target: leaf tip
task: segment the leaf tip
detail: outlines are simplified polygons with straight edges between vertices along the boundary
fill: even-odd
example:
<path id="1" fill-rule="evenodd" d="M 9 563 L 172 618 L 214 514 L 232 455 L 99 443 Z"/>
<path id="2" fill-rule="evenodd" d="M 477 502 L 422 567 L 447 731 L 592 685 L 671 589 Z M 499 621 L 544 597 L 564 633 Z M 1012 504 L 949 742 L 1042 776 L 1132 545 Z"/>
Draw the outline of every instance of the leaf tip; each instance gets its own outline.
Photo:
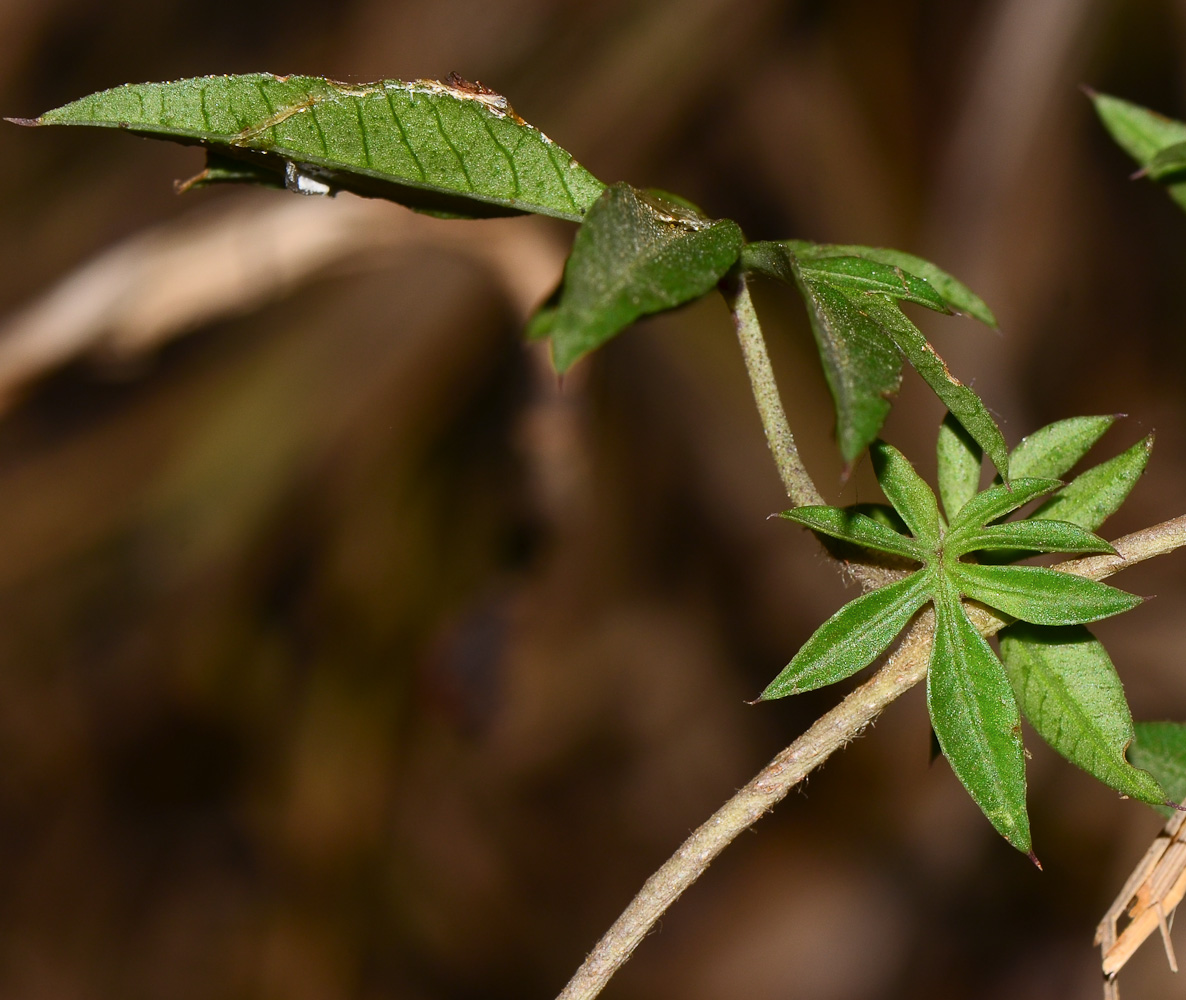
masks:
<path id="1" fill-rule="evenodd" d="M 1027 857 L 1038 870 L 1042 872 L 1043 867 L 1040 861 L 1032 849 L 1027 852 Z"/>
<path id="2" fill-rule="evenodd" d="M 1080 91 L 1086 95 L 1090 99 L 1094 101 L 1100 96 L 1099 92 L 1088 84 L 1084 83 L 1080 83 L 1079 86 Z"/>
<path id="3" fill-rule="evenodd" d="M 6 117 L 3 120 L 14 124 L 26 127 L 37 127 L 45 124 L 38 118 Z"/>

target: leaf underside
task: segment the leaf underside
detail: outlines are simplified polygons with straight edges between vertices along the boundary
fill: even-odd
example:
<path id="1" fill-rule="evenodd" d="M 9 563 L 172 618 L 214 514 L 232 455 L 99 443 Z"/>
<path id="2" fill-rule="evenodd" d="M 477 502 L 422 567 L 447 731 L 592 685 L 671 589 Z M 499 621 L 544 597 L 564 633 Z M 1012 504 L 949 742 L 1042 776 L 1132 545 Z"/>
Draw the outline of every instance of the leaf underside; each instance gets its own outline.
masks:
<path id="1" fill-rule="evenodd" d="M 538 323 L 551 338 L 553 361 L 557 371 L 564 372 L 581 357 L 594 350 L 641 316 L 677 307 L 710 291 L 738 258 L 743 238 L 739 226 L 730 220 L 711 221 L 683 206 L 622 184 L 615 184 L 592 206 L 578 232 L 565 271 L 563 287 L 554 310 Z"/>
<path id="2" fill-rule="evenodd" d="M 1010 454 L 1009 471 L 1011 478 L 1036 478 L 1059 479 L 1075 465 L 1113 424 L 1117 418 L 1111 415 L 1068 418 L 1052 423 L 1023 438 Z"/>
<path id="3" fill-rule="evenodd" d="M 927 695 L 933 729 L 953 770 L 996 829 L 1014 846 L 1025 853 L 1032 849 L 1025 800 L 1026 778 L 1017 704 L 1002 665 L 968 619 L 954 592 L 946 588 L 936 599 L 937 623 L 927 683 Z"/>
<path id="4" fill-rule="evenodd" d="M 920 571 L 905 579 L 870 592 L 845 605 L 813 634 L 790 662 L 761 694 L 761 700 L 770 700 L 821 687 L 845 679 L 871 663 L 885 651 L 914 615 L 930 598 L 930 583 L 926 572 Z"/>
<path id="5" fill-rule="evenodd" d="M 1134 738 L 1133 724 L 1121 683 L 1103 645 L 1085 627 L 1045 628 L 1019 623 L 1003 630 L 999 637 L 1002 659 L 1022 712 L 1046 742 L 1065 758 L 1124 795 L 1160 806 L 1168 796 L 1151 774 L 1130 765 L 1124 753 Z"/>
<path id="6" fill-rule="evenodd" d="M 539 130 L 521 120 L 504 98 L 476 84 L 422 80 L 350 84 L 317 77 L 250 74 L 194 78 L 165 83 L 131 84 L 96 93 L 43 114 L 32 123 L 115 127 L 149 136 L 205 146 L 213 154 L 205 183 L 271 177 L 281 184 L 312 192 L 320 186 L 388 199 L 434 214 L 476 217 L 534 212 L 579 221 L 605 186 Z M 227 161 L 244 161 L 243 176 L 228 177 Z M 299 178 L 308 178 L 308 187 L 299 187 Z"/>

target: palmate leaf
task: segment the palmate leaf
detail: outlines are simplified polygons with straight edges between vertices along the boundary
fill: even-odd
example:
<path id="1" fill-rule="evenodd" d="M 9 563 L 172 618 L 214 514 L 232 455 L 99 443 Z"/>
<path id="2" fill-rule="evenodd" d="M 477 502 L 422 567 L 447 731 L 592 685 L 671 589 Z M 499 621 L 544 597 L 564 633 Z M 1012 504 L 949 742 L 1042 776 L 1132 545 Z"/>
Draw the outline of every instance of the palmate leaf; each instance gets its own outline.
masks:
<path id="1" fill-rule="evenodd" d="M 1130 765 L 1124 753 L 1134 738 L 1133 724 L 1121 683 L 1103 645 L 1085 627 L 1042 628 L 1020 623 L 1002 631 L 999 638 L 1002 660 L 1022 712 L 1040 735 L 1062 756 L 1124 795 L 1157 805 L 1166 802 L 1167 794 L 1149 772 Z"/>
<path id="2" fill-rule="evenodd" d="M 1116 143 L 1136 161 L 1144 171 L 1154 171 L 1161 176 L 1153 178 L 1164 182 L 1167 191 L 1179 206 L 1186 208 L 1186 179 L 1180 179 L 1180 171 L 1172 169 L 1177 152 L 1167 152 L 1186 143 L 1186 123 L 1174 120 L 1142 106 L 1108 95 L 1088 91 L 1096 112 Z M 1163 152 L 1167 157 L 1157 167 L 1153 166 Z"/>
<path id="3" fill-rule="evenodd" d="M 1014 846 L 1024 852 L 1031 852 L 1031 839 L 1025 799 L 1026 781 L 1018 708 L 1003 667 L 964 612 L 954 589 L 945 584 L 936 596 L 936 630 L 927 681 L 927 696 L 933 730 L 954 772 L 995 828 Z"/>
<path id="4" fill-rule="evenodd" d="M 605 186 L 550 139 L 519 117 L 501 95 L 455 78 L 445 83 L 431 80 L 342 83 L 318 77 L 250 74 L 121 86 L 74 101 L 22 124 L 104 126 L 205 147 L 213 154 L 202 183 L 264 179 L 308 193 L 341 190 L 385 198 L 434 214 L 471 217 L 533 213 L 580 221 Z M 230 161 L 245 163 L 236 176 Z"/>
<path id="5" fill-rule="evenodd" d="M 683 205 L 620 183 L 609 187 L 589 211 L 575 239 L 557 302 L 544 327 L 552 342 L 553 361 L 557 371 L 564 372 L 581 357 L 600 346 L 639 317 L 679 306 L 710 291 L 737 260 L 743 240 L 739 226 L 730 220 L 711 221 Z"/>
<path id="6" fill-rule="evenodd" d="M 836 433 L 842 456 L 851 463 L 877 435 L 901 382 L 901 359 L 905 358 L 959 419 L 1001 472 L 1006 472 L 1007 449 L 997 426 L 978 396 L 955 378 L 915 326 L 901 313 L 899 302 L 913 302 L 941 312 L 964 311 L 994 325 L 995 321 L 983 303 L 950 275 L 916 257 L 896 251 L 852 246 L 812 244 L 804 241 L 749 243 L 742 251 L 741 268 L 796 285 L 804 299 L 836 410 Z"/>
<path id="7" fill-rule="evenodd" d="M 1162 801 L 1156 782 L 1123 759 L 1132 725 L 1118 679 L 1101 646 L 1080 625 L 1134 608 L 1142 599 L 1103 583 L 1044 567 L 997 565 L 964 560 L 977 553 L 984 557 L 1001 552 L 1113 552 L 1113 547 L 1081 524 L 1048 518 L 1001 522 L 1016 509 L 1061 487 L 1057 479 L 1024 477 L 974 493 L 980 465 L 979 447 L 950 416 L 941 431 L 937 457 L 951 526 L 944 532 L 935 495 L 900 452 L 879 440 L 870 447 L 875 473 L 893 510 L 865 505 L 879 520 L 851 510 L 817 506 L 786 512 L 783 516 L 817 532 L 872 551 L 886 552 L 922 563 L 922 568 L 905 579 L 851 601 L 823 624 L 761 696 L 768 700 L 847 678 L 883 654 L 912 616 L 928 602 L 935 604 L 936 629 L 928 675 L 928 699 L 933 729 L 953 769 L 998 831 L 1025 852 L 1030 850 L 1018 700 L 1037 728 L 1061 753 L 1122 792 L 1154 802 Z M 1110 417 L 1058 424 L 1032 436 L 1016 467 L 1024 471 L 1061 472 L 1073 465 L 1107 427 Z M 1026 622 L 1006 629 L 1009 674 L 967 616 L 964 598 Z"/>

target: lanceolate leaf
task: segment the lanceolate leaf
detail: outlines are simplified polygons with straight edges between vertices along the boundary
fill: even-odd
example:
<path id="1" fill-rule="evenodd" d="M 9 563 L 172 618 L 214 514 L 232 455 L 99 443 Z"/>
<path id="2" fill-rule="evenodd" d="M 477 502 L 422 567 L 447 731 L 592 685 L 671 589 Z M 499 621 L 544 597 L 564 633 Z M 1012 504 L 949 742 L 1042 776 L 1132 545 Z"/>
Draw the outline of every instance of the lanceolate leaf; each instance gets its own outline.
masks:
<path id="1" fill-rule="evenodd" d="M 942 297 L 928 282 L 899 268 L 858 257 L 828 257 L 808 262 L 800 260 L 799 267 L 806 280 L 825 283 L 834 288 L 858 294 L 875 293 L 889 296 L 896 300 L 909 301 L 943 313 L 950 311 Z"/>
<path id="2" fill-rule="evenodd" d="M 665 201 L 624 184 L 615 184 L 592 206 L 576 237 L 565 271 L 563 291 L 549 326 L 555 367 L 562 373 L 581 357 L 601 345 L 639 317 L 678 306 L 710 291 L 736 260 L 743 240 L 739 227 L 730 220 L 711 221 L 676 203 Z"/>
<path id="3" fill-rule="evenodd" d="M 929 599 L 930 581 L 928 572 L 918 571 L 906 579 L 872 591 L 846 605 L 815 632 L 786 667 L 762 693 L 761 700 L 768 700 L 828 685 L 850 676 L 869 664 L 884 652 L 923 604 Z"/>
<path id="4" fill-rule="evenodd" d="M 950 565 L 950 577 L 964 595 L 1021 620 L 1041 625 L 1064 625 L 1088 623 L 1130 610 L 1142 602 L 1141 598 L 1105 584 L 1071 574 L 1034 566 L 1000 566 L 954 563 Z"/>
<path id="5" fill-rule="evenodd" d="M 982 449 L 953 415 L 949 413 L 940 426 L 937 444 L 937 461 L 939 494 L 949 521 L 953 519 L 959 511 L 979 490 L 982 461 Z"/>
<path id="6" fill-rule="evenodd" d="M 888 552 L 923 564 L 913 575 L 852 601 L 820 627 L 761 697 L 781 697 L 848 677 L 883 653 L 916 612 L 928 602 L 934 603 L 936 628 L 928 674 L 928 696 L 933 728 L 952 767 L 996 828 L 1024 852 L 1030 849 L 1017 699 L 1041 733 L 1059 751 L 1123 793 L 1155 803 L 1163 797 L 1154 780 L 1124 760 L 1132 726 L 1121 686 L 1102 646 L 1080 625 L 1134 608 L 1142 599 L 1103 583 L 1044 567 L 997 565 L 987 560 L 1039 552 L 1114 552 L 1113 547 L 1081 524 L 1051 519 L 1002 520 L 1018 508 L 1062 486 L 1056 479 L 1021 476 L 976 493 L 980 469 L 980 450 L 950 413 L 940 433 L 937 467 L 951 526 L 944 530 L 935 495 L 902 454 L 881 440 L 869 446 L 877 481 L 894 509 L 870 507 L 878 521 L 852 510 L 808 505 L 782 516 L 859 549 Z M 1034 435 L 1014 453 L 1015 470 L 1059 473 L 1073 465 L 1107 427 L 1110 417 L 1060 422 Z M 962 598 L 981 603 L 1003 615 L 1023 620 L 1002 632 L 1009 674 L 969 619 Z M 1106 480 L 1122 479 L 1127 464 L 1105 465 Z"/>
<path id="7" fill-rule="evenodd" d="M 366 84 L 341 83 L 318 77 L 251 74 L 240 76 L 218 76 L 117 87 L 59 107 L 26 124 L 107 126 L 206 147 L 216 153 L 207 182 L 225 179 L 227 157 L 248 162 L 252 180 L 266 174 L 294 189 L 310 192 L 344 190 L 391 199 L 414 208 L 447 215 L 484 216 L 532 212 L 580 221 L 605 186 L 537 129 L 523 121 L 501 95 L 465 81 L 382 81 Z"/>
<path id="8" fill-rule="evenodd" d="M 1026 477 L 1059 479 L 1073 467 L 1112 425 L 1117 418 L 1105 415 L 1070 418 L 1053 423 L 1022 439 L 1009 457 L 1009 475 L 1018 478 Z"/>
<path id="9" fill-rule="evenodd" d="M 1031 501 L 1058 488 L 1061 484 L 1057 480 L 1031 479 L 1015 479 L 1009 487 L 997 485 L 983 491 L 965 503 L 957 516 L 953 518 L 948 538 L 949 542 L 961 536 L 965 531 L 972 530 L 978 531 L 984 524 L 1001 518 Z"/>
<path id="10" fill-rule="evenodd" d="M 1168 722 L 1139 722 L 1135 724 L 1135 740 L 1128 753 L 1134 765 L 1151 773 L 1161 785 L 1170 801 L 1176 803 L 1186 802 L 1186 724 Z"/>
<path id="11" fill-rule="evenodd" d="M 1046 518 L 1062 520 L 1077 524 L 1094 531 L 1122 505 L 1146 468 L 1153 444 L 1153 435 L 1149 435 L 1118 456 L 1084 472 L 1042 505 L 1032 516 L 1039 519 Z"/>
<path id="12" fill-rule="evenodd" d="M 901 452 L 882 441 L 878 441 L 869 449 L 880 486 L 919 543 L 932 551 L 939 541 L 940 523 L 937 503 L 933 492 Z"/>
<path id="13" fill-rule="evenodd" d="M 1018 709 L 1005 672 L 989 646 L 967 619 L 954 592 L 945 587 L 936 600 L 937 623 L 927 685 L 928 704 L 935 734 L 954 772 L 998 831 L 1020 851 L 1030 852 L 1031 844 L 1025 801 L 1025 770 Z"/>
<path id="14" fill-rule="evenodd" d="M 1130 765 L 1124 752 L 1134 738 L 1133 725 L 1121 683 L 1103 645 L 1082 625 L 1056 629 L 1016 624 L 1002 631 L 999 638 L 1002 659 L 1022 712 L 1038 732 L 1058 753 L 1122 794 L 1159 806 L 1168 797 L 1151 774 Z"/>
<path id="15" fill-rule="evenodd" d="M 828 506 L 804 506 L 781 513 L 782 517 L 796 522 L 815 531 L 867 548 L 899 555 L 909 559 L 920 560 L 926 552 L 919 543 L 860 513 Z"/>
<path id="16" fill-rule="evenodd" d="M 923 258 L 894 249 L 866 247 L 857 245 L 815 244 L 804 241 L 785 241 L 785 245 L 801 260 L 821 260 L 831 257 L 858 257 L 895 267 L 928 282 L 952 311 L 965 314 L 995 328 L 997 324 L 994 316 L 982 299 L 951 275 Z"/>
<path id="17" fill-rule="evenodd" d="M 1106 94 L 1090 93 L 1097 113 L 1114 140 L 1144 169 L 1164 150 L 1186 142 L 1186 123 L 1174 120 L 1151 110 Z M 1186 207 L 1186 180 L 1165 185 L 1167 191 L 1179 205 Z"/>
<path id="18" fill-rule="evenodd" d="M 1037 552 L 1115 553 L 1111 544 L 1077 525 L 1066 522 L 1046 520 L 1022 520 L 985 526 L 976 531 L 968 531 L 961 534 L 958 540 L 959 554 L 983 550 L 1008 550 L 1019 549 Z"/>

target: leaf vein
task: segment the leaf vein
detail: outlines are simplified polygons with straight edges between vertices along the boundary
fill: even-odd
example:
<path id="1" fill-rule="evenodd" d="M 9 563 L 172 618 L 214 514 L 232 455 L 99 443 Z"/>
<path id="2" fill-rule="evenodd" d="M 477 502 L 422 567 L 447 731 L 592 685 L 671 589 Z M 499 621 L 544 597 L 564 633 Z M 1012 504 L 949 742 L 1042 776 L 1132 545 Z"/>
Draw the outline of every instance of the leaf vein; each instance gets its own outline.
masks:
<path id="1" fill-rule="evenodd" d="M 399 115 L 393 102 L 393 94 L 389 90 L 386 94 L 386 101 L 392 116 L 393 121 L 403 144 L 407 149 L 420 174 L 420 180 L 423 182 L 427 180 L 427 173 L 416 151 L 411 144 Z"/>
<path id="2" fill-rule="evenodd" d="M 456 158 L 471 192 L 476 190 L 464 159 L 445 129 L 439 110 L 431 101 L 429 107 L 441 136 Z"/>

